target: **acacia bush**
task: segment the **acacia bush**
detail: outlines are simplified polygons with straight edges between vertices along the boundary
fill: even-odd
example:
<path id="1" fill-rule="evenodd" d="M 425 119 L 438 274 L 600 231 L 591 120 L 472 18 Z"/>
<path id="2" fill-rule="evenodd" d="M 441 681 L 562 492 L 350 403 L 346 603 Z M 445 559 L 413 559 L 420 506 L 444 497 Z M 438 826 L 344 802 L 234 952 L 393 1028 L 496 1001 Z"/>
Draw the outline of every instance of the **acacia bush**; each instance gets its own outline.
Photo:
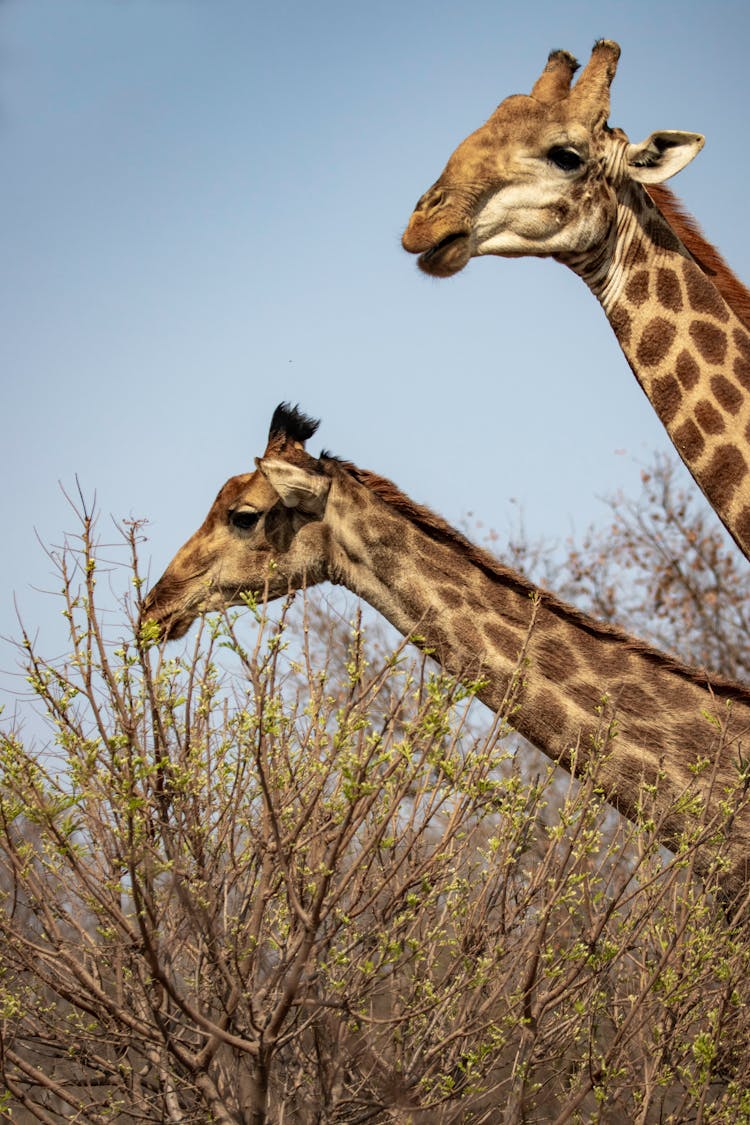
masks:
<path id="1" fill-rule="evenodd" d="M 80 536 L 55 555 L 68 634 L 68 654 L 48 661 L 27 633 L 21 643 L 29 690 L 51 733 L 34 747 L 12 721 L 0 734 L 0 1064 L 3 1113 L 18 1122 L 354 1123 L 501 1122 L 750 1122 L 748 904 L 722 905 L 710 878 L 701 885 L 692 876 L 693 842 L 671 858 L 662 851 L 645 786 L 638 823 L 623 821 L 606 805 L 597 775 L 611 734 L 601 731 L 599 761 L 572 780 L 530 752 L 510 731 L 517 684 L 497 717 L 472 700 L 477 684 L 455 682 L 404 643 L 392 646 L 350 606 L 343 623 L 310 595 L 269 612 L 261 605 L 205 621 L 187 647 L 160 647 L 137 626 L 141 589 L 138 525 L 123 528 L 123 562 L 112 575 L 112 548 L 97 548 L 93 521 L 82 511 Z M 709 831 L 720 839 L 745 793 L 739 787 Z M 116 614 L 97 584 L 127 591 Z"/>

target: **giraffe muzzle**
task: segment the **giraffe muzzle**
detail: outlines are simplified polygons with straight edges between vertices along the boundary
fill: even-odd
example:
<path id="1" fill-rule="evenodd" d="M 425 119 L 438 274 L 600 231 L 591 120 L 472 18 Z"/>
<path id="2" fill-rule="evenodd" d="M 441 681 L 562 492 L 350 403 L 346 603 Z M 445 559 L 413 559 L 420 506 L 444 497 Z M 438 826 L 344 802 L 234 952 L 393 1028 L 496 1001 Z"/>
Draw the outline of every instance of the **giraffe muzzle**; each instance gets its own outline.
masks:
<path id="1" fill-rule="evenodd" d="M 419 269 L 431 276 L 440 277 L 449 277 L 459 272 L 466 266 L 472 255 L 470 238 L 465 232 L 455 231 L 445 236 L 433 246 L 421 254 L 418 260 Z"/>

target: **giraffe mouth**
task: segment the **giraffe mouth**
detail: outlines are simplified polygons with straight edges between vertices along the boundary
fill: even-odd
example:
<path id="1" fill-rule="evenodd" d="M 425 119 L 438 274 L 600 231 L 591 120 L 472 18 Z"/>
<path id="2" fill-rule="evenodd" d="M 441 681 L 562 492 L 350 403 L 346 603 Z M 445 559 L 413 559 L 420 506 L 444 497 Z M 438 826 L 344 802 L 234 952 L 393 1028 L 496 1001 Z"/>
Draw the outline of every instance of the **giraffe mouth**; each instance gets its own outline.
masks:
<path id="1" fill-rule="evenodd" d="M 462 231 L 456 231 L 447 235 L 418 258 L 418 264 L 421 270 L 431 276 L 440 277 L 448 277 L 454 275 L 466 266 L 471 256 L 471 248 L 469 235 Z"/>
<path id="2" fill-rule="evenodd" d="M 188 631 L 196 616 L 196 613 L 175 611 L 170 613 L 153 610 L 149 612 L 145 607 L 141 618 L 143 626 L 157 625 L 159 629 L 159 642 L 178 640 L 183 637 Z"/>
<path id="3" fill-rule="evenodd" d="M 196 619 L 210 613 L 224 613 L 229 607 L 246 604 L 247 589 L 243 584 L 233 583 L 227 586 L 214 585 L 210 591 L 204 590 L 186 601 L 173 597 L 159 598 L 159 582 L 146 597 L 141 614 L 141 623 L 144 627 L 157 626 L 159 642 L 178 640 L 184 637 Z M 259 597 L 264 597 L 264 589 L 262 585 L 256 592 Z"/>

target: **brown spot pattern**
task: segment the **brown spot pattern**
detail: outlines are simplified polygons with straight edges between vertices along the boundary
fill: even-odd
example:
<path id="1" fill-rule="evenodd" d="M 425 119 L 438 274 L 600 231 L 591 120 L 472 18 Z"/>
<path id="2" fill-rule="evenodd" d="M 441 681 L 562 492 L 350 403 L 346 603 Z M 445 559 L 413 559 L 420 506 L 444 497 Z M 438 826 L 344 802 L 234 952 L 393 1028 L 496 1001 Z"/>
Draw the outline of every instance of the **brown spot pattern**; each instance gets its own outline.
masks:
<path id="1" fill-rule="evenodd" d="M 747 466 L 741 452 L 733 446 L 728 444 L 723 444 L 717 448 L 706 470 L 707 485 L 706 490 L 712 503 L 725 505 L 738 485 L 747 473 Z"/>
<path id="2" fill-rule="evenodd" d="M 629 258 L 631 264 L 634 266 L 645 264 L 650 260 L 649 252 L 641 239 L 631 246 Z"/>
<path id="3" fill-rule="evenodd" d="M 580 668 L 580 662 L 571 648 L 567 638 L 556 639 L 555 634 L 539 638 L 534 645 L 534 655 L 533 659 L 548 671 L 553 671 L 558 680 L 567 681 L 576 675 Z"/>
<path id="4" fill-rule="evenodd" d="M 722 433 L 725 429 L 725 423 L 721 414 L 709 400 L 701 400 L 697 405 L 695 409 L 695 416 L 703 432 L 709 434 L 715 434 Z"/>
<path id="5" fill-rule="evenodd" d="M 750 543 L 750 507 L 745 506 L 739 514 L 735 524 L 736 533 L 743 543 L 747 544 Z"/>
<path id="6" fill-rule="evenodd" d="M 674 441 L 681 454 L 688 460 L 696 459 L 703 450 L 705 445 L 705 439 L 692 419 L 687 419 L 674 433 Z"/>
<path id="7" fill-rule="evenodd" d="M 623 305 L 616 305 L 612 310 L 610 316 L 610 323 L 615 334 L 623 347 L 627 347 L 630 340 L 632 329 L 632 319 L 630 314 Z"/>
<path id="8" fill-rule="evenodd" d="M 650 397 L 659 416 L 667 425 L 674 419 L 681 405 L 682 395 L 678 382 L 673 375 L 669 374 L 654 380 Z"/>
<path id="9" fill-rule="evenodd" d="M 453 606 L 462 605 L 466 602 L 465 592 L 456 585 L 448 583 L 436 583 L 435 590 L 438 600 L 447 606 Z"/>
<path id="10" fill-rule="evenodd" d="M 533 708 L 540 717 L 547 729 L 547 734 L 550 730 L 560 735 L 565 731 L 568 720 L 566 710 L 559 700 L 551 690 L 546 690 L 534 695 Z"/>
<path id="11" fill-rule="evenodd" d="M 481 657 L 484 647 L 479 633 L 473 622 L 472 617 L 459 610 L 452 618 L 455 636 L 462 647 L 476 657 Z"/>
<path id="12" fill-rule="evenodd" d="M 725 333 L 714 325 L 706 321 L 693 321 L 689 329 L 690 335 L 704 359 L 710 363 L 718 365 L 724 362 L 727 349 L 727 339 Z"/>
<path id="13" fill-rule="evenodd" d="M 727 412 L 734 415 L 738 413 L 743 401 L 743 396 L 734 384 L 729 381 L 724 375 L 715 375 L 711 381 L 711 386 L 717 401 Z"/>
<path id="14" fill-rule="evenodd" d="M 645 225 L 645 230 L 655 248 L 677 251 L 680 249 L 680 243 L 677 237 L 663 218 L 656 212 L 648 221 Z"/>
<path id="15" fill-rule="evenodd" d="M 670 348 L 676 333 L 675 326 L 663 318 L 655 317 L 646 325 L 639 342 L 636 355 L 639 363 L 648 367 L 655 366 L 662 362 Z"/>
<path id="16" fill-rule="evenodd" d="M 647 270 L 638 270 L 631 276 L 626 287 L 626 296 L 629 302 L 637 307 L 641 305 L 648 299 L 649 291 L 649 275 Z"/>
<path id="17" fill-rule="evenodd" d="M 654 710 L 654 699 L 647 686 L 636 682 L 628 682 L 618 691 L 613 694 L 613 702 L 617 710 L 623 708 L 630 712 L 634 712 L 639 715 L 645 717 Z"/>
<path id="18" fill-rule="evenodd" d="M 734 372 L 739 382 L 746 390 L 750 391 L 750 362 L 737 355 L 734 362 Z"/>
<path id="19" fill-rule="evenodd" d="M 720 295 L 715 287 L 698 268 L 691 264 L 686 264 L 684 274 L 688 298 L 691 306 L 694 311 L 711 315 L 722 323 L 726 323 L 729 318 L 729 314 Z"/>
<path id="20" fill-rule="evenodd" d="M 679 279 L 674 269 L 661 268 L 657 271 L 656 280 L 656 296 L 663 307 L 672 312 L 679 312 L 682 308 L 683 302 Z"/>
<path id="21" fill-rule="evenodd" d="M 518 634 L 494 621 L 484 621 L 482 625 L 482 632 L 490 646 L 497 651 L 502 652 L 511 659 L 516 659 L 523 645 L 523 636 Z"/>
<path id="22" fill-rule="evenodd" d="M 426 550 L 420 550 L 418 556 L 417 563 L 420 573 L 423 573 L 433 581 L 450 580 L 451 576 L 448 567 L 445 562 L 441 559 L 436 562 Z M 379 544 L 379 540 L 368 544 L 374 550 Z"/>
<path id="23" fill-rule="evenodd" d="M 696 714 L 695 718 L 676 721 L 672 727 L 672 737 L 676 748 L 680 748 L 681 755 L 704 753 L 707 741 L 706 734 L 707 720 Z"/>
<path id="24" fill-rule="evenodd" d="M 676 360 L 676 374 L 683 387 L 688 390 L 695 386 L 699 382 L 700 376 L 700 369 L 694 357 L 684 348 Z"/>
<path id="25" fill-rule="evenodd" d="M 582 631 L 578 636 L 576 642 L 576 649 L 578 657 L 584 660 L 592 678 L 592 683 L 601 684 L 609 677 L 627 672 L 627 667 L 623 659 L 623 654 L 613 645 L 602 644 L 600 639 L 592 637 Z"/>
<path id="26" fill-rule="evenodd" d="M 738 349 L 747 361 L 750 362 L 750 338 L 746 333 L 735 327 L 733 334 L 734 342 Z"/>

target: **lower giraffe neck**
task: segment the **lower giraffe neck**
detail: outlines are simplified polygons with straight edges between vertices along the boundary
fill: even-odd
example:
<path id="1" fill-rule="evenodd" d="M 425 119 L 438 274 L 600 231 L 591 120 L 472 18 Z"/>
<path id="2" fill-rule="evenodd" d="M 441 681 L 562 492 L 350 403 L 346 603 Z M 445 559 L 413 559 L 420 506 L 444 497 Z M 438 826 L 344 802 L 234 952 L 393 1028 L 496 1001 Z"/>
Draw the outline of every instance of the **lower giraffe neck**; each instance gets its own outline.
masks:
<path id="1" fill-rule="evenodd" d="M 737 782 L 737 738 L 750 736 L 750 691 L 739 686 L 716 683 L 709 688 L 696 672 L 686 669 L 630 637 L 599 623 L 532 586 L 521 576 L 505 568 L 430 513 L 402 497 L 394 504 L 373 495 L 373 475 L 368 489 L 345 482 L 347 515 L 335 535 L 335 578 L 380 611 L 402 634 L 412 637 L 447 670 L 460 678 L 484 682 L 477 695 L 493 710 L 502 711 L 511 693 L 515 706 L 508 718 L 517 731 L 567 769 L 601 759 L 601 780 L 608 797 L 625 816 L 634 819 L 642 799 L 642 782 L 653 786 L 659 814 L 663 816 L 661 841 L 671 848 L 691 827 L 691 814 L 671 809 L 681 794 L 693 788 L 702 793 L 709 807 L 716 811 L 720 797 Z M 736 820 L 732 848 L 737 875 L 750 851 L 750 811 Z M 696 762 L 708 759 L 716 768 L 713 787 L 696 776 Z M 718 728 L 728 721 L 730 728 L 723 741 Z"/>

